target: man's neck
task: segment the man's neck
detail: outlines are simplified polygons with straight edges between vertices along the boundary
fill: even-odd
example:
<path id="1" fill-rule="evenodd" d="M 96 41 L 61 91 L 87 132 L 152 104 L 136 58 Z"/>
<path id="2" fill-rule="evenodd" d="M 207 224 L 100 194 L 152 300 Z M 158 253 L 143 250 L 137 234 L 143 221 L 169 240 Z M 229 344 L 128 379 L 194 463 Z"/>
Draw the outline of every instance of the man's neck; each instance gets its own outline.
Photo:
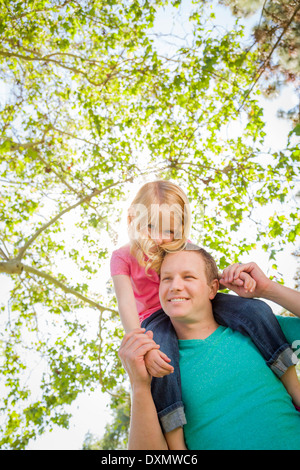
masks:
<path id="1" fill-rule="evenodd" d="M 188 340 L 186 339 L 205 339 L 209 337 L 219 326 L 212 313 L 208 315 L 196 322 L 173 322 L 173 325 L 176 331 L 178 339 Z"/>

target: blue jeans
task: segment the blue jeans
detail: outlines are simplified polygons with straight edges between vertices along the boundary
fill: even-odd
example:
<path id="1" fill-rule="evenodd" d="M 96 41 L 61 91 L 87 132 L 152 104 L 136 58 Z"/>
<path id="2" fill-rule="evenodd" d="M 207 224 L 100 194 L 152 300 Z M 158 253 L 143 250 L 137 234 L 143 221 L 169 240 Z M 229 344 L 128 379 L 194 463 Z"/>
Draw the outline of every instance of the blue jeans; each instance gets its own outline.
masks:
<path id="1" fill-rule="evenodd" d="M 295 365 L 292 359 L 293 351 L 286 339 L 276 318 L 271 309 L 265 302 L 255 299 L 247 299 L 237 296 L 218 293 L 212 303 L 214 316 L 218 324 L 228 327 L 250 337 L 261 353 L 267 364 L 278 377 L 282 376 L 290 366 Z M 161 346 L 161 350 L 169 357 L 174 368 L 174 373 L 161 378 L 152 377 L 151 388 L 153 398 L 163 432 L 169 432 L 186 424 L 184 409 L 181 394 L 178 341 L 176 333 L 168 316 L 161 309 L 143 321 L 141 326 L 153 332 L 153 340 Z"/>

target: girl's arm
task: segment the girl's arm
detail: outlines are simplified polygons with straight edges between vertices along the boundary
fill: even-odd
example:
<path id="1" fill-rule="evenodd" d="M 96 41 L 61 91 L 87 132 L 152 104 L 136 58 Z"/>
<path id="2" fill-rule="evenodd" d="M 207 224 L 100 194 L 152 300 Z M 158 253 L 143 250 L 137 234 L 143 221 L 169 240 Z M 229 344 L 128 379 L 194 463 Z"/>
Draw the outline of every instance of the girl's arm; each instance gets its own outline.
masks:
<path id="1" fill-rule="evenodd" d="M 263 293 L 262 297 L 266 299 L 270 300 L 280 305 L 287 310 L 300 318 L 300 292 L 287 287 L 277 283 L 271 280 L 267 290 Z"/>
<path id="2" fill-rule="evenodd" d="M 126 275 L 116 275 L 112 276 L 113 282 L 118 304 L 118 308 L 122 324 L 126 333 L 130 332 L 136 328 L 140 328 L 140 324 L 135 300 L 133 290 L 131 283 L 130 277 Z"/>
<path id="3" fill-rule="evenodd" d="M 133 291 L 129 276 L 125 275 L 116 275 L 112 277 L 118 304 L 118 308 L 122 324 L 126 333 L 128 333 L 136 328 L 140 328 L 140 324 Z M 146 363 L 148 371 L 153 377 L 162 377 L 173 372 L 174 368 L 169 364 L 170 360 L 163 352 L 155 350 L 156 351 L 150 351 L 146 356 Z"/>
<path id="4" fill-rule="evenodd" d="M 241 264 L 235 264 L 224 270 L 223 275 L 220 281 L 224 285 L 244 297 L 254 297 L 263 298 L 275 302 L 300 318 L 300 292 L 287 287 L 270 280 L 263 272 L 256 263 L 252 262 L 251 263 Z M 255 280 L 256 286 L 254 290 L 250 292 L 245 292 L 242 287 L 237 287 L 233 284 L 236 279 L 238 279 L 242 272 L 247 273 Z"/>

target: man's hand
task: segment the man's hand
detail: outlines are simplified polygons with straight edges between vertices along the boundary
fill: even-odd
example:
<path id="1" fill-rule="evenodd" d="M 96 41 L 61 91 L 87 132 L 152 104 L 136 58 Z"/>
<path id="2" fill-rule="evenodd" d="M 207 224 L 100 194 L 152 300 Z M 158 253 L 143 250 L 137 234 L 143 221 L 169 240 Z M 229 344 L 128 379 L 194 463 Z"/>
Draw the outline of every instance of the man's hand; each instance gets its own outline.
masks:
<path id="1" fill-rule="evenodd" d="M 151 377 L 146 368 L 145 361 L 145 356 L 151 349 L 159 349 L 160 346 L 153 341 L 153 333 L 150 331 L 145 332 L 145 329 L 139 328 L 133 330 L 124 336 L 119 352 L 120 359 L 129 376 L 132 386 L 137 384 L 150 385 L 151 381 Z"/>
<path id="2" fill-rule="evenodd" d="M 220 284 L 232 290 L 242 297 L 252 298 L 255 297 L 264 297 L 270 285 L 271 281 L 263 272 L 255 262 L 251 262 L 244 264 L 234 264 L 225 269 L 222 274 L 220 281 Z M 251 277 L 252 281 L 249 281 L 249 276 Z"/>
<path id="3" fill-rule="evenodd" d="M 159 350 L 153 349 L 146 354 L 145 359 L 145 363 L 148 373 L 153 377 L 163 377 L 173 372 L 174 368 L 168 363 L 171 361 L 166 354 Z"/>

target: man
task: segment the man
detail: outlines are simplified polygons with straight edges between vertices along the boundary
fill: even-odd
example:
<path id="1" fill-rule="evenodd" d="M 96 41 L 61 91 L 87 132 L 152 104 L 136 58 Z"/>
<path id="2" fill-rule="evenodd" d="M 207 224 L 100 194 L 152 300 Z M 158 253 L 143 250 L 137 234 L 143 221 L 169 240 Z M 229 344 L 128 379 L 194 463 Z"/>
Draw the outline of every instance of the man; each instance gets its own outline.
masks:
<path id="1" fill-rule="evenodd" d="M 218 325 L 214 319 L 211 302 L 216 294 L 219 284 L 216 278 L 208 280 L 207 265 L 200 252 L 189 250 L 166 255 L 161 268 L 160 298 L 163 309 L 170 318 L 178 336 L 183 399 L 187 420 L 184 430 L 187 449 L 240 450 L 253 449 L 300 450 L 300 416 L 293 406 L 291 399 L 280 381 L 266 365 L 264 360 L 250 339 L 233 330 Z M 149 332 L 138 329 L 125 336 L 119 354 L 129 375 L 132 387 L 132 407 L 129 449 L 167 450 L 167 445 L 159 424 L 151 393 L 151 379 L 145 367 L 144 356 L 150 350 L 157 347 Z M 300 317 L 300 293 L 271 281 L 265 276 L 255 263 L 244 265 L 235 265 L 226 270 L 221 283 L 240 294 L 250 297 L 262 297 L 276 302 Z M 293 318 L 278 318 L 289 342 L 300 340 L 300 320 Z M 256 282 L 256 289 L 250 293 L 235 285 L 234 281 L 242 271 L 249 273 Z"/>

